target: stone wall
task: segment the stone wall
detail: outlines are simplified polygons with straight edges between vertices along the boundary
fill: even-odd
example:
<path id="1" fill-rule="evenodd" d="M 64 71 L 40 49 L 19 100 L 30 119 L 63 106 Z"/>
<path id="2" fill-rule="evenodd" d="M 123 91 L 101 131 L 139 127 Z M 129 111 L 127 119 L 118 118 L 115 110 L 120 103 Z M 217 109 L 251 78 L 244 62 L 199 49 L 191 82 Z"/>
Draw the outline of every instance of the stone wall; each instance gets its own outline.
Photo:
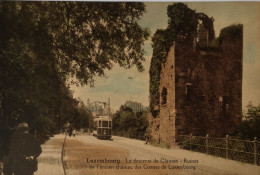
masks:
<path id="1" fill-rule="evenodd" d="M 231 33 L 224 37 L 220 47 L 221 47 L 221 51 L 223 56 L 224 74 L 223 93 L 224 98 L 223 105 L 226 105 L 223 112 L 226 113 L 225 117 L 229 122 L 224 123 L 228 133 L 230 133 L 235 127 L 241 123 L 242 119 L 241 120 L 242 106 L 242 75 L 243 53 L 243 30 L 242 25 L 238 26 L 239 31 L 234 35 Z"/>
<path id="2" fill-rule="evenodd" d="M 189 40 L 178 40 L 171 48 L 166 58 L 161 64 L 160 87 L 159 85 L 160 99 L 160 103 L 158 107 L 159 112 L 156 118 L 150 116 L 149 121 L 151 134 L 154 139 L 166 142 L 172 145 L 176 142 L 178 134 L 190 134 L 204 136 L 208 133 L 210 136 L 221 137 L 230 134 L 241 122 L 242 96 L 242 59 L 243 37 L 242 30 L 235 35 L 231 34 L 227 34 L 223 37 L 220 45 L 213 47 L 203 44 L 203 48 L 200 43 Z M 215 42 L 214 40 L 206 42 Z M 200 40 L 204 42 L 205 40 Z"/>
<path id="3" fill-rule="evenodd" d="M 175 53 L 174 52 L 175 46 L 173 45 L 170 49 L 167 56 L 165 60 L 166 61 L 161 64 L 160 84 L 159 88 L 160 96 L 158 108 L 159 108 L 159 113 L 157 117 L 156 118 L 150 117 L 150 122 L 151 133 L 154 139 L 167 142 L 171 144 L 173 144 L 175 140 L 174 141 L 175 131 L 175 70 L 174 57 Z"/>

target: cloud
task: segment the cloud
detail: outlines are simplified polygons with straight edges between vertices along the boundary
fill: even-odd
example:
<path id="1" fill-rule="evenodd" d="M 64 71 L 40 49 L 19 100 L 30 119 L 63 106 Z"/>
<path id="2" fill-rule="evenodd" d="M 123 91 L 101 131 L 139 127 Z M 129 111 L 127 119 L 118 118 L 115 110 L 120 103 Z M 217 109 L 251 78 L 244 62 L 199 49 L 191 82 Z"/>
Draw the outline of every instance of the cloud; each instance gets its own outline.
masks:
<path id="1" fill-rule="evenodd" d="M 111 71 L 106 71 L 107 78 L 97 77 L 95 79 L 95 84 L 93 88 L 87 86 L 81 87 L 77 87 L 73 86 L 72 88 L 75 92 L 73 97 L 79 97 L 84 103 L 88 103 L 87 102 L 88 97 L 92 101 L 100 101 L 105 102 L 110 98 L 112 108 L 117 109 L 128 100 L 132 100 L 140 102 L 147 107 L 149 104 L 148 98 L 149 96 L 149 75 L 150 57 L 145 55 L 146 60 L 144 64 L 145 71 L 141 73 L 134 67 L 130 69 L 125 69 L 116 64 Z M 131 79 L 128 78 L 131 77 Z"/>
<path id="2" fill-rule="evenodd" d="M 130 79 L 127 77 L 132 77 L 134 76 L 130 73 L 128 73 L 124 70 L 122 70 L 117 73 L 110 75 L 110 77 L 105 80 L 103 80 L 103 83 L 98 86 L 89 89 L 89 93 L 97 93 L 104 92 L 111 93 L 111 95 L 116 94 L 122 94 L 126 95 L 133 94 L 141 94 L 145 93 L 146 89 L 145 87 L 146 82 L 139 79 L 134 79 L 136 78 Z"/>

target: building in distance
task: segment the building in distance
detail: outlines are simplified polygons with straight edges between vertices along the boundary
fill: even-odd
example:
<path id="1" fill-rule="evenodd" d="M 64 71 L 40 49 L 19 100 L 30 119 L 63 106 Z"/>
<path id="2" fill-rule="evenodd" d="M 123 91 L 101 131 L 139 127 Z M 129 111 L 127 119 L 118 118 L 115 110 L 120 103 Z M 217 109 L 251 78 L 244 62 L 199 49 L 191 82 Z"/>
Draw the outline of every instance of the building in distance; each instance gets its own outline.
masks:
<path id="1" fill-rule="evenodd" d="M 147 112 L 149 108 L 144 106 L 140 103 L 138 102 L 134 102 L 129 100 L 125 102 L 124 106 L 131 108 L 134 112 Z"/>

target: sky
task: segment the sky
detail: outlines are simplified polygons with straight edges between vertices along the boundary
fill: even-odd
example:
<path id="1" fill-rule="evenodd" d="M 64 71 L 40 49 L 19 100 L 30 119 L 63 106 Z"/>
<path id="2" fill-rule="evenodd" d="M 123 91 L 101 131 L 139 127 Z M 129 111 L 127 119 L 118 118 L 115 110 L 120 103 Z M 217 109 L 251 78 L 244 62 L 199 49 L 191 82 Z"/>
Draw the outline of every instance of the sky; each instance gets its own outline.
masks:
<path id="1" fill-rule="evenodd" d="M 216 36 L 217 38 L 221 29 L 233 24 L 243 24 L 243 63 L 242 100 L 243 111 L 250 101 L 255 105 L 260 105 L 260 43 L 260 2 L 190 2 L 185 4 L 187 4 L 189 8 L 196 10 L 196 12 L 202 12 L 215 19 L 214 25 Z M 121 68 L 116 64 L 112 70 L 106 72 L 107 78 L 95 77 L 95 86 L 92 88 L 88 86 L 80 87 L 73 86 L 72 89 L 74 92 L 74 97 L 79 98 L 86 104 L 89 98 L 91 102 L 98 101 L 107 102 L 110 97 L 110 107 L 116 110 L 128 100 L 140 102 L 145 106 L 149 106 L 149 72 L 150 62 L 152 55 L 151 38 L 149 38 L 143 47 L 145 51 L 145 57 L 146 61 L 144 63 L 145 71 L 140 74 L 134 66 L 132 69 L 125 69 Z M 146 11 L 139 23 L 141 26 L 149 28 L 152 36 L 157 29 L 165 29 L 167 26 L 167 6 L 174 2 L 145 2 L 146 7 Z"/>

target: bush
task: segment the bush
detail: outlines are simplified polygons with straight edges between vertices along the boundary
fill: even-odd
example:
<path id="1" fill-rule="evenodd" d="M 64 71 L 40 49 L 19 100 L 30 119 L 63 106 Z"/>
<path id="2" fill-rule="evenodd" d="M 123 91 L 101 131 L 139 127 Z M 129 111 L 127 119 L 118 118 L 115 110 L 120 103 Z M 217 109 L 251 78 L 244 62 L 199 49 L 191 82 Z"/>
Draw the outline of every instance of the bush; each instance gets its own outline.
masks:
<path id="1" fill-rule="evenodd" d="M 250 102 L 247 107 L 247 112 L 244 113 L 242 117 L 242 122 L 239 128 L 238 127 L 234 133 L 235 137 L 236 135 L 238 138 L 245 139 L 254 139 L 254 137 L 260 138 L 260 106 L 255 106 Z"/>
<path id="2" fill-rule="evenodd" d="M 147 121 L 146 112 L 135 112 L 130 108 L 125 106 L 121 106 L 119 111 L 115 114 L 114 113 L 113 122 L 113 132 L 117 134 L 117 135 L 128 136 L 128 134 L 131 135 L 137 135 L 137 133 L 141 132 L 145 132 L 148 125 Z"/>

